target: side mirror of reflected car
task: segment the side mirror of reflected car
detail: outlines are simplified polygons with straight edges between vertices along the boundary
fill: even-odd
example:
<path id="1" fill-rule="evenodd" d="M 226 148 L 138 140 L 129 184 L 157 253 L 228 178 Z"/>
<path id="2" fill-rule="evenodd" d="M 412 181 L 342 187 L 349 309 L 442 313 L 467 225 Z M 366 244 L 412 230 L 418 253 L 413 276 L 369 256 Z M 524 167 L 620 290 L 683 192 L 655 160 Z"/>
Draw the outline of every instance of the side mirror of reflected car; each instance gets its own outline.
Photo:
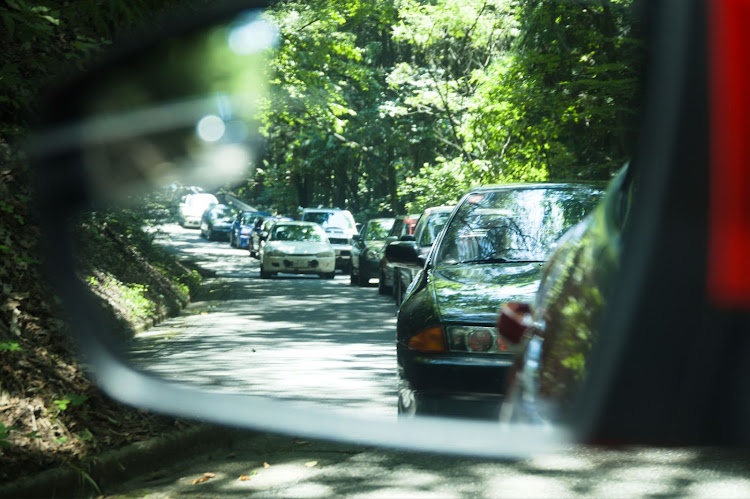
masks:
<path id="1" fill-rule="evenodd" d="M 509 302 L 501 307 L 496 328 L 499 334 L 511 342 L 516 344 L 520 342 L 525 332 L 531 325 L 531 315 L 532 309 L 530 304 L 519 302 Z"/>
<path id="2" fill-rule="evenodd" d="M 398 267 L 403 267 L 421 269 L 424 265 L 423 259 L 420 259 L 420 253 L 415 241 L 412 240 L 400 241 L 390 244 L 386 247 L 385 254 L 386 258 L 391 265 Z"/>

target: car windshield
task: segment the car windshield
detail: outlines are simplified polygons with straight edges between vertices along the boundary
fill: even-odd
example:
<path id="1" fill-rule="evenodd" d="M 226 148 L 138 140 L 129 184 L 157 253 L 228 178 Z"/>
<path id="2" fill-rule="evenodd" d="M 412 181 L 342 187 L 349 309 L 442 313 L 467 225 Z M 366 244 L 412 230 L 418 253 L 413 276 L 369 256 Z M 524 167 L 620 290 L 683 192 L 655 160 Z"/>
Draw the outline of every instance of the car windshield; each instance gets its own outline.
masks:
<path id="1" fill-rule="evenodd" d="M 211 204 L 216 203 L 216 199 L 213 195 L 209 194 L 195 194 L 187 196 L 185 202 L 187 205 L 192 207 L 207 206 Z"/>
<path id="2" fill-rule="evenodd" d="M 233 221 L 234 210 L 230 207 L 221 205 L 216 207 L 211 210 L 211 215 L 212 219 L 217 220 Z"/>
<path id="3" fill-rule="evenodd" d="M 252 224 L 257 215 L 253 213 L 247 213 L 243 214 L 242 219 L 241 221 L 242 225 L 248 225 Z"/>
<path id="4" fill-rule="evenodd" d="M 307 212 L 304 217 L 305 222 L 306 221 L 317 223 L 325 229 L 334 228 L 338 228 L 347 230 L 351 230 L 355 229 L 354 223 L 345 212 L 332 211 L 334 212 Z"/>
<path id="5" fill-rule="evenodd" d="M 378 241 L 385 240 L 394 223 L 394 219 L 389 219 L 387 220 L 374 220 L 369 223 L 367 229 L 365 236 L 365 240 L 370 241 Z"/>
<path id="6" fill-rule="evenodd" d="M 327 238 L 324 231 L 319 226 L 313 225 L 281 224 L 274 227 L 271 239 L 278 241 L 297 241 L 320 242 L 325 242 Z"/>
<path id="7" fill-rule="evenodd" d="M 597 188 L 520 188 L 481 192 L 468 195 L 448 227 L 437 254 L 436 265 L 450 265 L 464 263 L 487 263 L 511 261 L 543 261 L 552 244 L 569 228 L 580 221 L 596 203 L 602 194 L 602 190 Z"/>
<path id="8" fill-rule="evenodd" d="M 426 225 L 419 238 L 418 242 L 420 246 L 431 246 L 445 225 L 450 215 L 450 211 L 442 211 L 438 212 L 433 212 L 429 214 L 425 222 Z"/>

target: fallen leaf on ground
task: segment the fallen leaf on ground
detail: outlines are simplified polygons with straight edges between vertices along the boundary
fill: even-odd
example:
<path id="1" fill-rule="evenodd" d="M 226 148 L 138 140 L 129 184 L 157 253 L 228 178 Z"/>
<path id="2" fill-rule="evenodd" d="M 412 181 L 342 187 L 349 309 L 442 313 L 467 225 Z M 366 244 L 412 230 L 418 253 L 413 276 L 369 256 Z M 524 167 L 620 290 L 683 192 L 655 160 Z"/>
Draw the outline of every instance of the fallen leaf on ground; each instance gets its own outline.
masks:
<path id="1" fill-rule="evenodd" d="M 239 477 L 239 481 L 248 481 L 252 478 L 250 476 L 246 475 L 242 475 Z"/>
<path id="2" fill-rule="evenodd" d="M 311 462 L 306 462 L 304 465 L 309 468 L 317 466 L 318 462 L 319 461 L 309 461 Z"/>
<path id="3" fill-rule="evenodd" d="M 191 481 L 191 484 L 194 485 L 205 482 L 215 477 L 215 473 L 204 473 L 203 477 L 196 479 Z"/>
<path id="4" fill-rule="evenodd" d="M 270 464 L 266 462 L 264 462 L 263 465 L 264 468 L 266 469 L 270 468 Z"/>

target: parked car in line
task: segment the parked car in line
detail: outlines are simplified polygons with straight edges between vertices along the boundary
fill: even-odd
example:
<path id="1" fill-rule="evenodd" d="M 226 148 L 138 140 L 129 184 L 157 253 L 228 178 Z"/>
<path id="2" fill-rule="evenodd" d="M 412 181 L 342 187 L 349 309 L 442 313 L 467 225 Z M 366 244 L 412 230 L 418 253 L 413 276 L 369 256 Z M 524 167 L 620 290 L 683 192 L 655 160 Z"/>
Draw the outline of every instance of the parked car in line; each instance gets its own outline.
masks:
<path id="1" fill-rule="evenodd" d="M 254 258 L 260 258 L 260 253 L 266 241 L 272 227 L 276 222 L 285 221 L 292 221 L 291 217 L 273 216 L 261 216 L 256 219 L 254 223 L 254 227 L 252 231 L 248 248 L 250 256 Z"/>
<path id="2" fill-rule="evenodd" d="M 394 266 L 390 264 L 385 256 L 385 248 L 390 244 L 397 241 L 404 235 L 413 235 L 420 214 L 411 214 L 403 216 L 397 216 L 394 223 L 385 240 L 380 257 L 380 266 L 378 286 L 378 292 L 383 295 L 393 294 L 394 276 L 396 270 Z"/>
<path id="3" fill-rule="evenodd" d="M 412 235 L 405 235 L 400 238 L 400 242 L 395 244 L 403 244 L 415 246 L 418 250 L 420 256 L 419 261 L 409 265 L 395 264 L 393 291 L 394 299 L 397 305 L 401 304 L 408 288 L 423 265 L 427 255 L 440 232 L 445 225 L 454 208 L 453 206 L 440 206 L 426 209 L 419 218 Z"/>
<path id="4" fill-rule="evenodd" d="M 249 249 L 249 244 L 251 239 L 251 235 L 256 221 L 259 217 L 266 216 L 270 216 L 271 213 L 254 211 L 240 211 L 237 214 L 232 224 L 229 239 L 230 246 L 236 247 L 240 249 Z"/>
<path id="5" fill-rule="evenodd" d="M 280 272 L 284 273 L 305 274 L 318 274 L 321 278 L 332 279 L 335 275 L 335 251 L 329 241 L 324 229 L 316 223 L 295 221 L 278 221 L 273 223 L 267 238 L 260 251 L 260 277 L 266 279 Z"/>
<path id="6" fill-rule="evenodd" d="M 386 248 L 387 259 L 398 264 L 423 265 L 399 310 L 397 321 L 398 414 L 433 413 L 498 417 L 499 405 L 505 386 L 505 377 L 518 348 L 497 334 L 495 327 L 499 303 L 529 300 L 536 292 L 548 250 L 565 231 L 580 221 L 596 204 L 603 190 L 596 186 L 572 184 L 517 184 L 475 188 L 463 197 L 426 258 L 417 244 L 401 241 Z"/>
<path id="7" fill-rule="evenodd" d="M 378 218 L 369 220 L 362 229 L 359 234 L 355 235 L 351 253 L 350 278 L 350 283 L 362 286 L 368 286 L 371 278 L 379 278 L 380 262 L 387 235 L 395 222 L 395 218 Z"/>
<path id="8" fill-rule="evenodd" d="M 561 239 L 545 266 L 538 291 L 532 300 L 512 302 L 504 305 L 497 324 L 499 334 L 510 343 L 521 345 L 521 352 L 509 374 L 508 390 L 499 415 L 504 422 L 547 423 L 561 422 L 574 400 L 574 396 L 585 377 L 588 356 L 599 336 L 607 334 L 599 328 L 619 266 L 622 234 L 628 223 L 634 184 L 631 172 L 625 167 L 611 183 L 603 200 L 586 219 L 568 231 Z"/>
<path id="9" fill-rule="evenodd" d="M 191 227 L 199 228 L 201 223 L 201 219 L 204 212 L 210 207 L 218 204 L 218 200 L 213 194 L 207 193 L 193 193 L 182 196 L 178 209 L 179 210 L 178 217 L 180 225 L 186 228 Z"/>
<path id="10" fill-rule="evenodd" d="M 352 215 L 348 210 L 344 210 L 332 208 L 304 208 L 299 220 L 317 223 L 324 229 L 336 252 L 336 270 L 349 271 L 353 238 L 358 232 L 356 223 Z"/>
<path id="11" fill-rule="evenodd" d="M 235 210 L 229 206 L 222 204 L 218 204 L 205 210 L 201 219 L 200 227 L 201 235 L 210 241 L 218 239 L 228 239 L 235 215 Z"/>

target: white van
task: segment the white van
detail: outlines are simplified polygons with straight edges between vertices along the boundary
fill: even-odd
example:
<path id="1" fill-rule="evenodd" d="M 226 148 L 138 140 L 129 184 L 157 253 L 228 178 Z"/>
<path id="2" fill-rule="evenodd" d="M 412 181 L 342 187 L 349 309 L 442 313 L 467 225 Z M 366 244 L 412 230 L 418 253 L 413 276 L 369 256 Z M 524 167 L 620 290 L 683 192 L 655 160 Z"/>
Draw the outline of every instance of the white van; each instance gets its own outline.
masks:
<path id="1" fill-rule="evenodd" d="M 318 223 L 325 230 L 331 244 L 334 248 L 336 253 L 336 268 L 348 273 L 351 256 L 351 252 L 353 240 L 353 236 L 358 233 L 356 224 L 352 215 L 348 210 L 344 210 L 332 208 L 306 208 L 302 210 L 301 220 L 304 221 Z"/>

